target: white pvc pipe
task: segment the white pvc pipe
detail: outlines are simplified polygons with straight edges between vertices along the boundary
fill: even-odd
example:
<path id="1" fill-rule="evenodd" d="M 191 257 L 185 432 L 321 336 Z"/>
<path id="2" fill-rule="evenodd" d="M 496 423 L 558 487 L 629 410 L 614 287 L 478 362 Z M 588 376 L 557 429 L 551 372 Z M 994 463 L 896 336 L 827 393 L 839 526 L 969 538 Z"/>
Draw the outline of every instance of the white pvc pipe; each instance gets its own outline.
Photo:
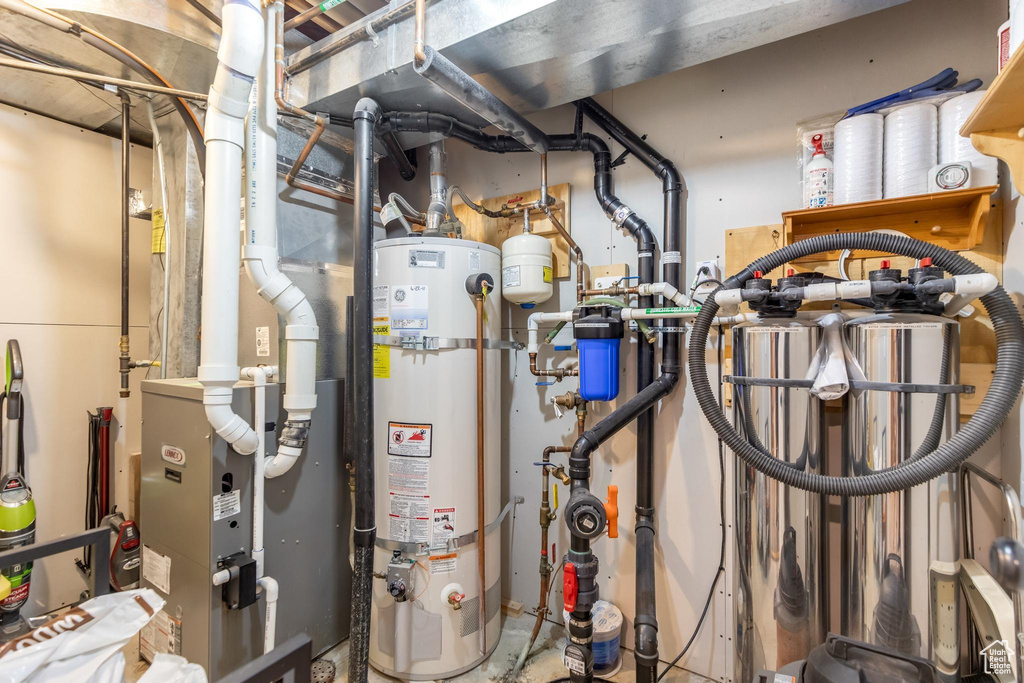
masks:
<path id="1" fill-rule="evenodd" d="M 275 579 L 268 576 L 264 576 L 257 581 L 258 585 L 262 590 L 267 599 L 264 630 L 264 655 L 274 649 L 276 634 L 276 618 L 277 604 L 279 593 L 279 586 Z"/>
<path id="2" fill-rule="evenodd" d="M 955 315 L 976 298 L 986 295 L 998 287 L 998 279 L 990 273 L 979 273 L 967 275 L 953 275 L 954 285 L 954 295 L 945 305 L 943 314 L 949 316 Z"/>
<path id="3" fill-rule="evenodd" d="M 286 358 L 285 378 L 287 382 L 282 404 L 288 416 L 276 456 L 266 463 L 265 475 L 270 478 L 282 475 L 290 469 L 302 452 L 312 413 L 316 406 L 316 348 L 319 332 L 314 312 L 305 295 L 278 267 L 278 241 L 276 213 L 277 195 L 277 105 L 274 97 L 275 67 L 273 52 L 276 24 L 274 12 L 283 11 L 278 3 L 265 10 L 263 26 L 265 49 L 260 65 L 255 94 L 248 119 L 246 154 L 247 177 L 245 210 L 246 228 L 242 257 L 249 277 L 261 297 L 273 305 L 278 314 L 285 318 Z"/>
<path id="4" fill-rule="evenodd" d="M 252 555 L 257 564 L 257 579 L 264 575 L 264 519 L 265 497 L 264 465 L 266 450 L 264 429 L 257 429 L 258 447 L 254 454 L 253 471 L 253 518 Z M 266 423 L 266 381 L 277 373 L 277 366 L 263 366 L 261 367 L 246 367 L 241 370 L 240 377 L 252 381 L 254 385 L 254 424 L 258 426 Z"/>
<path id="5" fill-rule="evenodd" d="M 684 294 L 671 284 L 664 282 L 640 284 L 638 290 L 640 296 L 661 296 L 672 301 L 677 306 L 691 306 L 693 302 Z"/>
<path id="6" fill-rule="evenodd" d="M 539 327 L 540 323 L 563 322 L 572 322 L 573 311 L 566 311 L 564 312 L 552 312 L 548 313 L 538 312 L 532 313 L 528 318 L 528 353 L 535 353 L 539 352 L 538 335 Z"/>
<path id="7" fill-rule="evenodd" d="M 209 94 L 209 105 L 205 122 L 205 139 L 207 147 L 204 213 L 203 293 L 201 355 L 198 378 L 204 387 L 204 403 L 208 420 L 215 431 L 239 453 L 251 455 L 258 447 L 256 432 L 231 409 L 233 387 L 239 377 L 237 354 L 238 326 L 239 215 L 238 207 L 245 119 L 253 80 L 257 74 L 264 45 L 262 17 L 256 0 L 242 0 L 225 4 L 222 10 L 222 36 L 218 52 L 218 66 Z"/>

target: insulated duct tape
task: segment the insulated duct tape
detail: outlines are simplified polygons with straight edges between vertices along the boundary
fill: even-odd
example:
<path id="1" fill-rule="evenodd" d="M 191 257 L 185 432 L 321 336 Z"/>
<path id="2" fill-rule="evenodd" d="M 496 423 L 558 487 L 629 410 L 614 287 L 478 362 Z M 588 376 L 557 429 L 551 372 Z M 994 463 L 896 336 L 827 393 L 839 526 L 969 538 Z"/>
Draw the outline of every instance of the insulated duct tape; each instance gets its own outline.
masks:
<path id="1" fill-rule="evenodd" d="M 883 118 L 880 114 L 870 113 L 844 119 L 836 124 L 834 131 L 835 139 L 834 150 L 835 204 L 845 204 L 882 199 L 883 161 Z"/>
<path id="2" fill-rule="evenodd" d="M 937 162 L 938 116 L 937 109 L 933 104 L 919 103 L 899 108 L 888 114 L 884 122 L 884 198 L 890 198 L 927 193 L 928 185 L 928 172 Z"/>
<path id="3" fill-rule="evenodd" d="M 975 149 L 969 137 L 960 136 L 959 131 L 967 119 L 984 96 L 986 91 L 976 91 L 960 95 L 948 100 L 939 107 L 939 137 L 938 160 L 942 164 L 967 161 L 971 163 L 973 174 L 971 184 L 976 187 L 998 184 L 998 162 L 996 158 L 987 156 Z"/>

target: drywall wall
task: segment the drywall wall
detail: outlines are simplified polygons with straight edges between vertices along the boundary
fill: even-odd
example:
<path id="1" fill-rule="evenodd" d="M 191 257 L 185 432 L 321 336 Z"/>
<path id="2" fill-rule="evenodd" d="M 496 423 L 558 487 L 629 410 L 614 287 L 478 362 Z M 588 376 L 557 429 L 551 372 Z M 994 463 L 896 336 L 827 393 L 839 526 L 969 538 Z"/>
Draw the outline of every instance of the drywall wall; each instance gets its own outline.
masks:
<path id="1" fill-rule="evenodd" d="M 696 260 L 723 259 L 725 230 L 780 222 L 780 212 L 800 206 L 795 123 L 846 108 L 920 82 L 948 66 L 959 69 L 962 79 L 995 77 L 994 33 L 1006 14 L 1006 1 L 914 0 L 907 4 L 597 96 L 598 101 L 678 165 L 688 189 L 685 251 L 686 283 L 693 277 Z M 656 424 L 657 580 L 659 631 L 662 659 L 675 657 L 693 630 L 719 562 L 719 468 L 717 439 L 704 420 L 687 384 L 660 405 Z M 504 496 L 526 496 L 511 533 L 507 524 L 505 596 L 535 606 L 538 585 L 540 472 L 534 464 L 547 444 L 572 444 L 574 425 L 571 417 L 557 419 L 547 400 L 576 386 L 571 379 L 552 386 L 535 386 L 525 351 L 508 355 L 502 395 L 506 405 Z M 601 595 L 621 607 L 632 627 L 635 553 L 633 531 L 635 432 L 626 428 L 596 452 L 592 488 L 602 496 L 608 484 L 619 486 L 620 538 L 595 542 L 600 564 Z M 626 263 L 636 272 L 635 244 L 610 225 L 593 196 L 593 164 L 589 154 L 551 154 L 549 182 L 572 184 L 572 228 L 589 264 Z M 537 188 L 537 159 L 531 154 L 490 155 L 453 140 L 449 145 L 448 177 L 475 199 Z M 732 627 L 728 615 L 732 581 L 730 564 L 728 579 L 720 583 L 709 617 L 683 664 L 688 670 L 731 681 Z M 614 192 L 661 233 L 662 185 L 635 158 L 614 170 Z M 593 424 L 635 391 L 633 340 L 622 364 L 623 390 L 616 403 L 593 405 L 589 423 Z M 402 184 L 390 170 L 381 193 L 399 189 L 419 205 L 425 205 L 426 153 L 420 149 L 420 173 L 414 183 Z M 566 106 L 529 117 L 547 133 L 570 132 L 574 110 Z M 558 281 L 557 295 L 538 310 L 564 310 L 574 302 L 574 278 Z M 506 334 L 525 342 L 526 312 L 515 309 L 506 318 Z M 999 443 L 991 442 L 978 457 L 995 472 L 999 470 Z M 560 557 L 569 542 L 560 515 L 551 530 Z M 559 360 L 547 346 L 539 358 L 543 366 Z M 559 583 L 549 604 L 560 614 Z M 632 632 L 625 632 L 622 644 L 632 648 Z M 1018 270 L 1016 289 L 1024 289 L 1024 276 Z M 708 363 L 716 363 L 714 347 L 708 347 Z M 1013 242 L 1024 256 L 1024 237 Z M 611 142 L 613 157 L 622 150 Z"/>
<path id="2" fill-rule="evenodd" d="M 50 540 L 84 530 L 87 447 L 87 412 L 106 405 L 116 408 L 111 438 L 116 439 L 114 499 L 121 510 L 127 510 L 127 453 L 140 449 L 140 393 L 137 389 L 146 369 L 132 372 L 132 396 L 125 401 L 118 398 L 118 344 L 120 336 L 120 141 L 0 104 L 0 201 L 5 215 L 0 225 L 0 346 L 13 337 L 19 340 L 24 359 L 26 412 L 25 433 L 27 478 L 38 506 L 37 541 Z M 132 219 L 131 223 L 130 282 L 130 318 L 132 349 L 137 359 L 147 354 L 150 222 Z M 86 586 L 74 566 L 75 553 L 66 553 L 36 564 L 26 614 L 40 614 L 76 600 Z M 151 150 L 132 145 L 130 184 L 150 196 Z"/>

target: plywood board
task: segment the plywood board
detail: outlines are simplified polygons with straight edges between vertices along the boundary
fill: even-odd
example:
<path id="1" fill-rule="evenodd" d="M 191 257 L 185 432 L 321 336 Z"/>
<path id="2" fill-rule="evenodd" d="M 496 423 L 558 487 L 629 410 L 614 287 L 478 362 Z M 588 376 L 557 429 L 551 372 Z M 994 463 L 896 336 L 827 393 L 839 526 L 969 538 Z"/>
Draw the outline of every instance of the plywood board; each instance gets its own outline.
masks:
<path id="1" fill-rule="evenodd" d="M 461 202 L 456 194 L 454 202 L 455 214 L 464 225 L 464 237 L 500 247 L 505 240 L 523 231 L 524 223 L 522 215 L 509 218 L 490 218 L 477 213 Z M 555 278 L 568 278 L 570 270 L 569 247 L 542 210 L 533 210 L 530 214 L 531 232 L 546 237 L 552 244 L 553 270 Z M 556 200 L 552 212 L 568 233 L 572 234 L 570 222 L 570 205 L 571 187 L 569 183 L 548 187 L 548 194 Z M 529 204 L 538 200 L 540 196 L 540 189 L 525 192 L 513 193 L 481 200 L 476 203 L 495 212 L 503 208 Z"/>
<path id="2" fill-rule="evenodd" d="M 733 275 L 756 259 L 784 246 L 784 226 L 780 224 L 733 229 L 727 230 L 725 238 L 725 277 Z M 783 274 L 781 268 L 765 274 L 765 277 L 778 278 Z"/>

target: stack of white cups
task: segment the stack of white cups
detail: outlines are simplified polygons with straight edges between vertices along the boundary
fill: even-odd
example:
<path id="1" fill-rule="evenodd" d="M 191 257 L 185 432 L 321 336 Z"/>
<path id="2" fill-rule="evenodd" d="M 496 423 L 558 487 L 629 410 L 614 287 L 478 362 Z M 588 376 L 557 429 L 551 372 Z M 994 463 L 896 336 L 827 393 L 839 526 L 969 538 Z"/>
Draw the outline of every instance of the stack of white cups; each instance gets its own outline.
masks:
<path id="1" fill-rule="evenodd" d="M 972 186 L 979 187 L 998 184 L 998 162 L 996 158 L 984 155 L 975 149 L 969 137 L 962 137 L 959 132 L 964 123 L 984 96 L 986 91 L 975 91 L 952 98 L 943 103 L 939 108 L 939 146 L 938 163 L 962 162 L 967 161 L 972 164 Z"/>
<path id="2" fill-rule="evenodd" d="M 910 105 L 894 110 L 885 117 L 884 126 L 884 198 L 891 198 L 928 193 L 928 172 L 937 162 L 938 116 L 936 107 L 932 104 L 920 103 Z"/>
<path id="3" fill-rule="evenodd" d="M 837 123 L 834 130 L 834 191 L 835 205 L 878 200 L 882 198 L 883 168 L 883 118 L 880 114 L 870 113 L 847 118 Z"/>

